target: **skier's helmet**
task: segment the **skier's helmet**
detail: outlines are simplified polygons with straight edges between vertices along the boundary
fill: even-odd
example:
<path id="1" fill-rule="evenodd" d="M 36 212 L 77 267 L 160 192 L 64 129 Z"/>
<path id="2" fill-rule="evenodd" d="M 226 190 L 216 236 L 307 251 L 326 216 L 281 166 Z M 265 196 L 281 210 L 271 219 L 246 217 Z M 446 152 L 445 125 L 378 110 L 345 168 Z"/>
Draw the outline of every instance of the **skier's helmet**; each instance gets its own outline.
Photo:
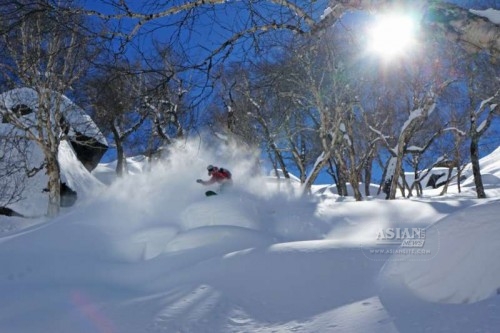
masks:
<path id="1" fill-rule="evenodd" d="M 208 165 L 207 168 L 209 176 L 211 173 L 216 171 L 217 169 L 218 168 L 212 165 Z"/>

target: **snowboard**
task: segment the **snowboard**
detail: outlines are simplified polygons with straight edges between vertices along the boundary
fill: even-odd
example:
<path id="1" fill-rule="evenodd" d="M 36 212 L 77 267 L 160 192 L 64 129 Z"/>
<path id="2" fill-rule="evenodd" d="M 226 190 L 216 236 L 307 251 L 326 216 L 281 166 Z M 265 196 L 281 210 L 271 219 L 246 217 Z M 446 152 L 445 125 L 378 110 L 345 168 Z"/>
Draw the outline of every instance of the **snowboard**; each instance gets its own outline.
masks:
<path id="1" fill-rule="evenodd" d="M 209 190 L 210 191 L 206 191 L 205 194 L 207 197 L 213 196 L 218 194 L 217 193 L 213 191 Z"/>

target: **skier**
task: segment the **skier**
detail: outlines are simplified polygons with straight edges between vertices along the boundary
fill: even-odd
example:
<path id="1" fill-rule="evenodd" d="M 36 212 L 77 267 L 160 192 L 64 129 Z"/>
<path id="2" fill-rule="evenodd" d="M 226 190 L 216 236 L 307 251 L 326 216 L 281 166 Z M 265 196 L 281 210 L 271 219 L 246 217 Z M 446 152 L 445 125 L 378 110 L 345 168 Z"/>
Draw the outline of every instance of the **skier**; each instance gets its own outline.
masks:
<path id="1" fill-rule="evenodd" d="M 216 166 L 210 165 L 207 168 L 209 177 L 210 175 L 211 177 L 209 180 L 205 181 L 201 179 L 196 179 L 197 183 L 204 185 L 211 185 L 215 183 L 219 184 L 218 192 L 221 193 L 225 191 L 228 187 L 232 185 L 232 176 L 230 171 L 224 168 L 220 168 Z M 216 195 L 217 193 L 213 191 L 207 191 L 206 194 L 207 196 Z"/>

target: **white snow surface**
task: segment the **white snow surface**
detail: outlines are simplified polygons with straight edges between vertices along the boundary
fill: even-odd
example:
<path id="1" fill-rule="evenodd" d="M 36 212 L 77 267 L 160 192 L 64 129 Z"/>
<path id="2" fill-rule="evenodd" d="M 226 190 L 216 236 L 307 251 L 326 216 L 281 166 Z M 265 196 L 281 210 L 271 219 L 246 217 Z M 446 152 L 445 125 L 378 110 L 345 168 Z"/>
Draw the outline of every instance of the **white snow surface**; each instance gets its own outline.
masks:
<path id="1" fill-rule="evenodd" d="M 500 289 L 500 263 L 494 253 L 500 252 L 500 244 L 496 238 L 500 233 L 500 226 L 496 214 L 500 209 L 500 199 L 482 204 L 478 204 L 460 212 L 448 216 L 430 227 L 426 235 L 426 244 L 423 248 L 430 248 L 436 252 L 432 260 L 416 260 L 390 261 L 385 269 L 386 275 L 395 275 L 400 279 L 416 294 L 425 300 L 441 303 L 453 303 L 457 304 L 478 302 L 495 295 Z"/>
<path id="2" fill-rule="evenodd" d="M 168 159 L 143 169 L 149 170 L 112 181 L 108 187 L 92 182 L 80 168 L 72 168 L 71 181 L 94 194 L 52 220 L 0 217 L 0 332 L 16 333 L 99 332 L 303 332 L 497 332 L 500 327 L 499 307 L 500 265 L 496 259 L 499 237 L 500 191 L 493 187 L 487 189 L 489 200 L 477 200 L 469 188 L 461 194 L 453 193 L 453 185 L 448 196 L 438 197 L 424 190 L 424 198 L 386 201 L 374 197 L 360 203 L 330 195 L 300 198 L 290 194 L 286 186 L 277 191 L 274 183 L 269 185 L 266 177 L 250 177 L 252 154 L 229 146 L 225 152 L 210 152 L 188 142 L 170 154 Z M 373 254 L 371 249 L 394 250 L 377 243 L 377 233 L 387 228 L 427 228 L 424 249 L 431 251 L 430 256 Z M 207 189 L 193 180 L 206 177 L 206 164 L 223 165 L 231 170 L 235 181 L 234 188 L 228 193 L 208 198 L 202 193 Z M 480 162 L 492 175 L 500 172 L 500 149 Z M 69 162 L 73 159 L 70 151 L 63 148 L 61 160 Z"/>
<path id="3" fill-rule="evenodd" d="M 500 25 L 500 10 L 498 9 L 488 8 L 490 9 L 482 10 L 478 10 L 470 9 L 470 12 L 476 15 L 484 17 L 491 21 L 491 22 L 495 24 Z"/>

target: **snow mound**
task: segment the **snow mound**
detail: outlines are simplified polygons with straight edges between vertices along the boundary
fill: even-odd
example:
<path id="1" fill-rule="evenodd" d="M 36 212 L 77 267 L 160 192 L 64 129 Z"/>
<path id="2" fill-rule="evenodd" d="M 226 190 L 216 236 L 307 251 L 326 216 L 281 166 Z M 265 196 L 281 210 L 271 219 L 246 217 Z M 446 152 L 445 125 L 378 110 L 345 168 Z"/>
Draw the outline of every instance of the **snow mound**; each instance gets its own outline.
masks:
<path id="1" fill-rule="evenodd" d="M 482 181 L 485 188 L 496 188 L 500 187 L 500 178 L 493 174 L 487 173 L 482 173 L 481 176 Z M 463 186 L 475 186 L 474 179 L 474 177 L 469 177 L 464 181 Z"/>
<path id="2" fill-rule="evenodd" d="M 500 160 L 500 146 L 492 152 L 486 156 L 485 156 L 479 160 L 480 164 L 481 173 L 483 177 L 483 182 L 485 177 L 491 177 L 487 175 L 491 175 L 500 178 L 500 163 L 497 162 Z M 474 181 L 472 171 L 472 167 L 470 163 L 463 170 L 462 174 L 468 178 L 464 182 L 464 184 L 473 185 Z"/>
<path id="3" fill-rule="evenodd" d="M 478 302 L 497 294 L 500 289 L 500 264 L 495 254 L 500 252 L 500 245 L 498 241 L 500 234 L 500 225 L 498 221 L 498 214 L 500 210 L 500 201 L 494 201 L 483 204 L 479 204 L 450 215 L 429 228 L 426 234 L 425 245 L 424 249 L 431 249 L 435 252 L 430 260 L 419 261 L 417 255 L 404 258 L 393 257 L 387 264 L 382 272 L 383 276 L 393 281 L 398 281 L 416 295 L 425 300 L 433 302 L 458 304 Z"/>
<path id="4" fill-rule="evenodd" d="M 197 228 L 203 226 L 228 225 L 241 227 L 251 229 L 259 229 L 260 223 L 257 223 L 258 212 L 250 209 L 245 209 L 245 205 L 249 205 L 249 202 L 244 202 L 236 195 L 233 197 L 224 197 L 222 196 L 212 197 L 200 202 L 192 204 L 181 213 L 182 227 L 187 230 Z M 231 193 L 227 193 L 226 195 L 231 195 Z"/>
<path id="5" fill-rule="evenodd" d="M 335 197 L 340 198 L 336 184 L 332 185 L 323 186 L 317 185 L 312 188 L 315 189 L 314 194 L 319 195 L 325 198 L 330 197 Z M 369 184 L 370 195 L 376 197 L 379 190 L 379 185 L 375 184 Z M 351 197 L 355 194 L 350 183 L 347 183 L 348 196 Z M 365 193 L 365 183 L 359 182 L 359 189 L 364 197 Z M 344 196 L 343 199 L 347 199 Z"/>
<path id="6" fill-rule="evenodd" d="M 270 243 L 270 240 L 260 233 L 250 229 L 234 226 L 206 226 L 189 230 L 176 236 L 175 238 L 166 244 L 164 251 L 167 253 L 192 250 L 201 249 L 224 253 L 228 253 L 246 248 L 261 247 Z"/>

